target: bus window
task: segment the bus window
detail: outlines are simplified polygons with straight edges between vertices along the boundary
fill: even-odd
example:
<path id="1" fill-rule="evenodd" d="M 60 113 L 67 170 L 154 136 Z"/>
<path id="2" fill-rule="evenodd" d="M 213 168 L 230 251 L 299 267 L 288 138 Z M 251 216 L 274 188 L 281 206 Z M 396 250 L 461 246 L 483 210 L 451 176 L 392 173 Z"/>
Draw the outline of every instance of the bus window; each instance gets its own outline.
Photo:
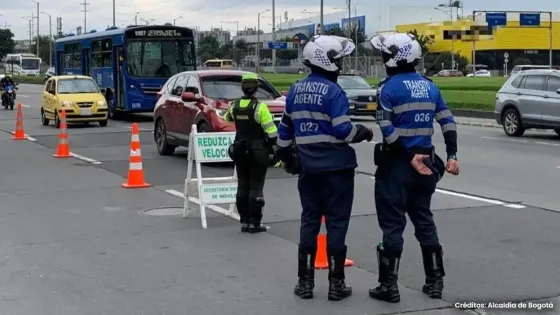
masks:
<path id="1" fill-rule="evenodd" d="M 188 40 L 167 40 L 134 41 L 130 41 L 127 48 L 127 53 L 128 73 L 133 76 L 146 77 L 168 77 L 184 71 L 194 70 L 195 64 L 195 59 L 192 53 L 192 41 Z"/>
<path id="2" fill-rule="evenodd" d="M 230 60 L 223 60 L 223 66 L 226 67 L 231 67 L 233 66 L 233 62 Z"/>

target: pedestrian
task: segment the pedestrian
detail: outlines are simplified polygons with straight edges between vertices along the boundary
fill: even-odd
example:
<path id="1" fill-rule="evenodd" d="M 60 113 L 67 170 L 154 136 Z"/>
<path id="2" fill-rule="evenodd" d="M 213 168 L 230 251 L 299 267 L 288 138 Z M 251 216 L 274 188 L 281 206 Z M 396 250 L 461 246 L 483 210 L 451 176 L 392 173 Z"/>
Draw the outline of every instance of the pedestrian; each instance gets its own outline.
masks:
<path id="1" fill-rule="evenodd" d="M 398 33 L 387 36 L 378 35 L 370 39 L 374 49 L 380 50 L 388 77 L 379 86 L 376 119 L 383 136 L 383 142 L 375 146 L 374 162 L 377 166 L 375 177 L 375 200 L 378 221 L 383 234 L 383 241 L 377 247 L 379 275 L 379 286 L 370 289 L 369 294 L 371 298 L 395 303 L 401 301 L 397 285 L 399 264 L 404 242 L 402 235 L 405 229 L 407 213 L 415 228 L 415 234 L 421 248 L 426 279 L 422 291 L 432 298 L 442 298 L 444 272 L 442 247 L 440 244 L 436 227 L 430 207 L 431 199 L 437 184 L 445 172 L 455 175 L 459 175 L 459 165 L 457 161 L 457 138 L 456 125 L 452 114 L 446 105 L 438 88 L 431 80 L 417 73 L 415 69 L 421 57 L 421 47 L 415 36 L 405 33 Z M 447 165 L 436 155 L 432 142 L 434 119 L 440 124 L 446 144 Z"/>
<path id="2" fill-rule="evenodd" d="M 236 136 L 234 142 L 228 150 L 231 157 L 235 164 L 238 180 L 238 185 L 236 197 L 236 206 L 240 216 L 241 232 L 258 233 L 267 231 L 267 227 L 261 224 L 265 202 L 263 192 L 269 161 L 269 154 L 273 152 L 273 147 L 276 143 L 277 135 L 277 128 L 267 105 L 256 98 L 259 85 L 259 77 L 253 73 L 247 73 L 242 76 L 241 86 L 244 96 L 238 100 L 234 100 L 223 118 L 227 121 L 234 122 L 236 127 Z"/>
<path id="3" fill-rule="evenodd" d="M 288 171 L 298 175 L 298 189 L 302 206 L 300 237 L 298 253 L 298 282 L 294 290 L 295 295 L 303 299 L 313 298 L 314 278 L 314 264 L 317 247 L 317 237 L 321 227 L 321 218 L 325 216 L 327 232 L 327 251 L 329 267 L 329 281 L 328 300 L 342 300 L 352 294 L 352 288 L 345 284 L 344 264 L 346 259 L 347 247 L 345 243 L 352 208 L 354 193 L 354 170 L 357 166 L 355 150 L 348 144 L 360 142 L 364 140 L 371 141 L 373 137 L 372 130 L 361 125 L 353 125 L 349 117 L 349 105 L 348 98 L 337 83 L 337 78 L 342 68 L 343 57 L 350 55 L 356 46 L 350 39 L 335 36 L 317 35 L 309 40 L 303 50 L 304 63 L 311 71 L 308 77 L 294 84 L 287 94 L 286 105 L 280 125 L 276 152 Z"/>

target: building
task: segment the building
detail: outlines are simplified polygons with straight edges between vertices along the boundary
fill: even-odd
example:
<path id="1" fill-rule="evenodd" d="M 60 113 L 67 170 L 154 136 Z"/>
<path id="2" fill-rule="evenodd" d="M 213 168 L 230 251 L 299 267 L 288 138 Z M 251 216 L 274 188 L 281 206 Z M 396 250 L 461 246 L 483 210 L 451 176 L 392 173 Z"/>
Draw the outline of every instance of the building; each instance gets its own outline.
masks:
<path id="1" fill-rule="evenodd" d="M 443 21 L 449 19 L 449 13 L 443 9 L 429 6 L 404 6 L 370 5 L 372 6 L 352 8 L 351 18 L 348 17 L 348 11 L 340 11 L 328 14 L 324 14 L 323 19 L 325 26 L 325 30 L 335 27 L 346 29 L 350 21 L 351 27 L 358 27 L 359 31 L 368 36 L 373 36 L 375 33 L 395 29 L 396 25 L 407 23 L 417 23 L 429 21 Z M 277 25 L 276 39 L 282 39 L 288 37 L 292 38 L 297 34 L 301 35 L 298 37 L 303 40 L 315 34 L 320 27 L 320 16 L 313 16 L 308 18 L 295 20 L 285 20 Z M 249 43 L 255 43 L 259 40 L 263 42 L 267 42 L 272 41 L 272 33 L 261 33 L 261 35 L 253 34 L 240 34 L 241 36 L 234 37 L 234 41 L 241 37 Z"/>
<path id="2" fill-rule="evenodd" d="M 220 28 L 214 28 L 214 29 L 207 31 L 197 31 L 196 34 L 196 42 L 199 42 L 202 37 L 207 36 L 214 36 L 221 45 L 229 44 L 231 41 L 231 35 L 230 31 L 225 31 Z"/>
<path id="3" fill-rule="evenodd" d="M 31 41 L 29 40 L 15 40 L 16 45 L 15 46 L 13 54 L 14 53 L 29 53 L 31 48 Z"/>
<path id="4" fill-rule="evenodd" d="M 526 58 L 533 64 L 549 65 L 550 52 L 552 47 L 552 65 L 560 65 L 560 13 L 552 13 L 552 24 L 550 15 L 546 13 L 540 14 L 540 26 L 520 26 L 520 13 L 507 13 L 507 26 L 487 27 L 485 13 L 479 13 L 475 19 L 471 15 L 468 19 L 452 22 L 431 22 L 412 24 L 405 24 L 396 26 L 396 30 L 401 31 L 417 30 L 419 34 L 432 37 L 434 41 L 429 50 L 434 53 L 445 52 L 454 52 L 465 57 L 472 63 L 473 51 L 475 52 L 475 64 L 486 64 L 490 69 L 498 70 L 504 69 L 506 52 L 508 56 L 508 68 L 512 69 L 512 63 L 518 58 Z M 477 29 L 479 36 L 472 36 L 476 34 Z"/>

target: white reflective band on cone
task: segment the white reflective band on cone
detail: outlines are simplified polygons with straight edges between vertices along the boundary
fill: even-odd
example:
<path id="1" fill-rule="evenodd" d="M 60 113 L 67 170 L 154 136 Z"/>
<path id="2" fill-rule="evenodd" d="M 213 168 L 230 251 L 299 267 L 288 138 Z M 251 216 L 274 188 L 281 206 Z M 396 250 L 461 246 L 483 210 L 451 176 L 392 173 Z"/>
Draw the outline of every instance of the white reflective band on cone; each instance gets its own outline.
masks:
<path id="1" fill-rule="evenodd" d="M 141 156 L 141 150 L 139 149 L 135 150 L 131 150 L 131 151 L 130 155 L 133 156 Z"/>
<path id="2" fill-rule="evenodd" d="M 132 170 L 142 170 L 142 162 L 136 162 L 134 163 L 130 163 L 129 165 L 129 169 Z"/>
<path id="3" fill-rule="evenodd" d="M 68 144 L 68 139 L 60 139 L 59 142 L 59 144 Z"/>
<path id="4" fill-rule="evenodd" d="M 132 134 L 131 141 L 135 142 L 134 141 L 138 142 L 140 141 L 139 136 L 138 134 Z"/>

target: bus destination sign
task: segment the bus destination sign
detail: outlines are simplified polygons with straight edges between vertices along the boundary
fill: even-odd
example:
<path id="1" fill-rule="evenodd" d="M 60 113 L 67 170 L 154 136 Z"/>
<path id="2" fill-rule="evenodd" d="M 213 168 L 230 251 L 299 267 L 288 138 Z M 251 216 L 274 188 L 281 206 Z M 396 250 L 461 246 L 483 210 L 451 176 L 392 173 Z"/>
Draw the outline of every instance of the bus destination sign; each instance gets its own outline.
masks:
<path id="1" fill-rule="evenodd" d="M 132 37 L 141 38 L 162 37 L 180 37 L 184 36 L 181 30 L 171 29 L 151 29 L 147 30 L 135 30 L 131 33 Z"/>

